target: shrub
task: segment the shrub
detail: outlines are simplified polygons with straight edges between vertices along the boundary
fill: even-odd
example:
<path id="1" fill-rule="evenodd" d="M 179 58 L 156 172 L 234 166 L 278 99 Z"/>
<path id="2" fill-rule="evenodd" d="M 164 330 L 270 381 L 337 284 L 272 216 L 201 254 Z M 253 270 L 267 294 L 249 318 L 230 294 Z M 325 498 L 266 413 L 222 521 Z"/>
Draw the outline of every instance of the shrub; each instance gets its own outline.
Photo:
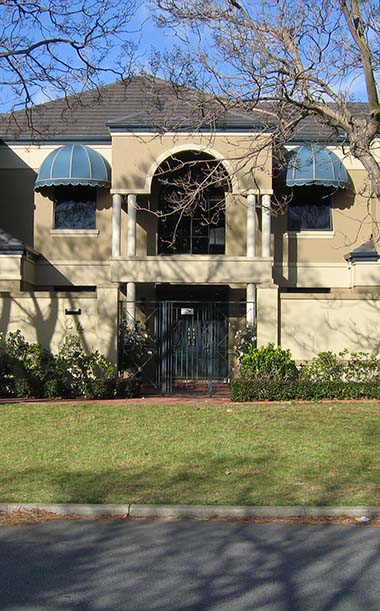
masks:
<path id="1" fill-rule="evenodd" d="M 120 326 L 119 345 L 119 365 L 120 371 L 130 371 L 134 372 L 139 371 L 146 361 L 148 355 L 156 351 L 156 342 L 149 334 L 143 324 L 139 321 L 134 321 L 132 326 L 127 319 L 123 319 Z"/>
<path id="2" fill-rule="evenodd" d="M 64 396 L 63 388 L 58 379 L 50 379 L 46 380 L 43 386 L 43 397 L 52 399 L 62 397 Z"/>
<path id="3" fill-rule="evenodd" d="M 94 399 L 112 399 L 115 397 L 116 387 L 116 378 L 107 378 L 105 379 L 95 379 L 90 382 L 89 381 L 86 397 Z"/>
<path id="4" fill-rule="evenodd" d="M 300 377 L 306 381 L 316 382 L 319 381 L 333 381 L 354 382 L 371 383 L 376 382 L 380 383 L 380 359 L 365 352 L 354 352 L 350 353 L 346 350 L 337 354 L 330 352 L 323 352 L 316 356 L 310 363 L 304 364 L 300 367 Z"/>
<path id="5" fill-rule="evenodd" d="M 350 354 L 346 351 L 340 353 L 341 358 L 349 356 L 344 362 L 344 377 L 347 381 L 366 382 L 376 382 L 380 383 L 380 359 L 377 357 L 364 352 L 354 352 Z"/>
<path id="6" fill-rule="evenodd" d="M 56 375 L 61 387 L 61 391 L 64 396 L 69 398 L 82 395 L 90 397 L 93 393 L 93 384 L 94 380 L 99 379 L 103 380 L 112 379 L 116 376 L 116 370 L 113 364 L 97 351 L 90 354 L 84 353 L 81 343 L 80 338 L 76 336 L 67 336 L 56 357 Z"/>
<path id="7" fill-rule="evenodd" d="M 55 376 L 54 358 L 48 351 L 36 343 L 29 344 L 18 330 L 5 335 L 3 333 L 0 338 L 0 364 L 2 375 L 0 386 L 0 392 L 2 396 L 11 396 L 15 395 L 27 397 L 39 397 L 44 396 L 43 388 L 46 381 Z"/>
<path id="8" fill-rule="evenodd" d="M 135 376 L 131 375 L 131 376 L 124 378 L 116 378 L 116 398 L 133 398 L 141 396 L 141 382 Z"/>
<path id="9" fill-rule="evenodd" d="M 29 344 L 18 330 L 17 333 L 0 334 L 0 396 L 41 397 L 53 398 L 58 397 L 72 398 L 78 396 L 84 396 L 98 398 L 111 398 L 115 396 L 116 388 L 116 370 L 113 364 L 97 351 L 87 354 L 83 351 L 79 337 L 71 336 L 66 338 L 56 358 L 48 351 L 36 343 Z"/>
<path id="10" fill-rule="evenodd" d="M 380 384 L 370 382 L 366 382 L 322 381 L 312 382 L 300 379 L 284 381 L 278 380 L 252 380 L 242 378 L 232 381 L 230 387 L 232 401 L 274 401 L 307 400 L 316 401 L 324 399 L 340 399 L 344 400 L 361 399 L 380 399 Z"/>
<path id="11" fill-rule="evenodd" d="M 239 329 L 235 334 L 234 338 L 233 353 L 237 360 L 241 363 L 241 359 L 248 353 L 256 347 L 256 326 L 247 324 L 243 329 Z"/>
<path id="12" fill-rule="evenodd" d="M 285 350 L 280 347 L 276 347 L 271 343 L 266 346 L 258 348 L 251 345 L 247 351 L 242 357 L 240 371 L 242 376 L 246 378 L 253 379 L 280 380 L 292 380 L 296 378 L 298 373 L 295 363 L 291 356 L 290 350 Z"/>
<path id="13" fill-rule="evenodd" d="M 344 371 L 344 361 L 338 357 L 335 353 L 328 351 L 326 352 L 322 352 L 312 359 L 310 363 L 301 366 L 299 372 L 301 378 L 312 382 L 323 381 L 338 381 L 343 379 Z"/>
<path id="14" fill-rule="evenodd" d="M 241 360 L 241 377 L 231 382 L 231 398 L 236 401 L 254 401 L 265 400 L 270 401 L 293 400 L 349 399 L 380 399 L 380 359 L 363 352 L 352 352 L 344 351 L 337 354 L 330 352 L 323 352 L 316 356 L 310 363 L 304 364 L 297 370 L 289 351 L 274 347 L 272 343 L 263 348 L 251 349 Z"/>

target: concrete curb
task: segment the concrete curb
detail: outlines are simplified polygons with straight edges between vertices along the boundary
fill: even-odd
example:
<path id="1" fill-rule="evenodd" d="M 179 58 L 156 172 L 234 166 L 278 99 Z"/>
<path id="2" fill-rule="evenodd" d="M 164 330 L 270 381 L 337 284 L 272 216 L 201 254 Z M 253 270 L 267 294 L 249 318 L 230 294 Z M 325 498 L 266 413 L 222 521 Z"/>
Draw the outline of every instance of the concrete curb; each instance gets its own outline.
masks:
<path id="1" fill-rule="evenodd" d="M 224 518 L 252 518 L 256 517 L 265 518 L 320 517 L 328 517 L 345 516 L 352 517 L 380 515 L 380 506 L 255 506 L 219 506 L 175 505 L 149 505 L 127 504 L 123 505 L 103 504 L 77 504 L 73 503 L 55 504 L 36 504 L 0 503 L 0 512 L 33 511 L 41 511 L 53 513 L 60 515 L 74 515 L 86 517 L 115 516 L 135 518 L 186 518 L 201 519 Z"/>

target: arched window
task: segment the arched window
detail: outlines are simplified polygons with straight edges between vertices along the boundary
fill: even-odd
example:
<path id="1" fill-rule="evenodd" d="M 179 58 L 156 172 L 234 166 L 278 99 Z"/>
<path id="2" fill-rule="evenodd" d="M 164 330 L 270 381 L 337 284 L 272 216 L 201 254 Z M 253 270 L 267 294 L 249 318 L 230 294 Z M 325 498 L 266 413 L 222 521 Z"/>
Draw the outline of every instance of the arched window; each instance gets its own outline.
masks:
<path id="1" fill-rule="evenodd" d="M 158 254 L 225 254 L 225 248 L 225 175 L 214 160 L 183 157 L 172 164 L 169 170 L 164 169 L 159 176 L 159 203 L 158 240 Z"/>

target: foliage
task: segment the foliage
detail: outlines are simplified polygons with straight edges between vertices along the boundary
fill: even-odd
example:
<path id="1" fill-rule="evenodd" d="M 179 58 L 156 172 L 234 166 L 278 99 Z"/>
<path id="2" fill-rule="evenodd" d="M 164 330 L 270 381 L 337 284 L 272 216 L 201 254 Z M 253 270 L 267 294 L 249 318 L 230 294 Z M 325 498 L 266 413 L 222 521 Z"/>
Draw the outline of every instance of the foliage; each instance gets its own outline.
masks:
<path id="1" fill-rule="evenodd" d="M 345 367 L 344 361 L 336 354 L 330 351 L 325 352 L 321 352 L 308 363 L 301 366 L 300 369 L 300 377 L 311 382 L 328 381 L 338 381 L 343 379 Z"/>
<path id="2" fill-rule="evenodd" d="M 308 363 L 301 365 L 300 370 L 300 377 L 306 381 L 314 382 L 323 381 L 335 381 L 350 382 L 371 383 L 375 382 L 380 383 L 380 358 L 364 352 L 354 352 L 350 353 L 347 349 L 337 354 L 332 352 L 322 352 L 315 357 Z"/>
<path id="3" fill-rule="evenodd" d="M 235 333 L 234 340 L 233 353 L 236 358 L 241 363 L 241 358 L 255 348 L 256 344 L 256 326 L 248 324 L 242 329 L 240 329 Z"/>
<path id="4" fill-rule="evenodd" d="M 116 367 L 97 351 L 87 354 L 83 350 L 79 336 L 67 336 L 57 355 L 53 355 L 36 343 L 29 344 L 19 331 L 7 334 L 0 334 L 0 397 L 16 396 L 28 398 L 35 397 L 46 398 L 65 397 L 70 398 L 80 396 L 91 398 L 108 399 L 117 396 L 124 397 L 137 396 L 139 392 L 139 381 L 132 377 L 124 380 L 118 380 L 116 376 Z"/>
<path id="5" fill-rule="evenodd" d="M 320 353 L 308 363 L 301 364 L 298 370 L 291 356 L 290 351 L 274 347 L 272 343 L 265 347 L 251 350 L 242 358 L 241 375 L 231 383 L 231 396 L 234 401 L 275 401 L 337 399 L 380 399 L 380 358 L 363 352 L 350 352 L 345 350 L 337 354 L 330 351 Z"/>
<path id="6" fill-rule="evenodd" d="M 139 397 L 141 393 L 141 387 L 140 380 L 133 375 L 128 376 L 130 377 L 118 377 L 116 380 L 116 398 L 128 398 Z"/>
<path id="7" fill-rule="evenodd" d="M 132 326 L 128 320 L 122 320 L 120 327 L 119 344 L 119 369 L 122 371 L 128 371 L 135 372 L 140 371 L 142 367 L 154 350 L 154 341 L 147 332 L 143 324 L 139 321 L 134 321 Z"/>
<path id="8" fill-rule="evenodd" d="M 268 380 L 293 380 L 297 375 L 297 369 L 294 361 L 291 356 L 290 351 L 280 347 L 276 347 L 271 342 L 266 346 L 257 348 L 252 345 L 249 346 L 247 352 L 241 357 L 241 372 L 242 376 L 252 379 L 258 378 Z"/>
<path id="9" fill-rule="evenodd" d="M 269 380 L 240 378 L 231 382 L 230 388 L 232 400 L 241 402 L 252 401 L 281 401 L 300 400 L 317 401 L 325 399 L 353 400 L 362 399 L 380 399 L 380 385 L 377 383 L 365 382 L 346 382 L 339 380 L 331 380 L 310 382 L 302 379 L 296 380 L 288 380 L 284 381 L 276 379 Z"/>
<path id="10" fill-rule="evenodd" d="M 45 396 L 44 387 L 56 375 L 54 357 L 45 349 L 37 343 L 29 344 L 22 335 L 20 330 L 6 334 L 1 334 L 0 341 L 0 361 L 3 383 L 0 382 L 0 393 L 6 396 L 15 394 L 19 396 L 31 397 L 38 396 Z"/>
<path id="11" fill-rule="evenodd" d="M 88 396 L 92 396 L 93 392 L 93 382 L 98 379 L 105 380 L 115 377 L 116 373 L 115 367 L 102 355 L 97 351 L 88 354 L 84 352 L 81 343 L 80 338 L 76 336 L 67 336 L 56 357 L 57 376 L 61 383 L 63 392 L 70 396 L 76 396 L 81 395 Z"/>

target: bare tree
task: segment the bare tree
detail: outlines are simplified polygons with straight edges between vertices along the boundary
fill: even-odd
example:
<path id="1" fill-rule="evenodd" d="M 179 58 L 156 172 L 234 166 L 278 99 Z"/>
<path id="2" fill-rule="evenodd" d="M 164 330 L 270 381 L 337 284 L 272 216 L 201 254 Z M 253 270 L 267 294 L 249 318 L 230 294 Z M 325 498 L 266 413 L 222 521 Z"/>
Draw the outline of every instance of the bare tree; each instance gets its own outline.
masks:
<path id="1" fill-rule="evenodd" d="M 166 65 L 165 76 L 196 89 L 209 92 L 226 109 L 235 109 L 267 115 L 268 120 L 276 119 L 276 128 L 272 131 L 275 142 L 284 142 L 307 121 L 313 120 L 330 129 L 332 135 L 339 135 L 347 151 L 362 163 L 368 174 L 368 194 L 380 199 L 380 166 L 376 140 L 380 125 L 379 85 L 378 81 L 380 66 L 380 5 L 378 0 L 241 0 L 152 0 L 157 11 L 158 23 L 164 28 L 171 28 L 179 40 L 178 46 L 170 56 L 156 54 L 155 63 L 161 67 Z M 351 103 L 359 91 L 359 100 L 368 103 L 360 105 Z"/>
<path id="2" fill-rule="evenodd" d="M 127 0 L 121 3 L 105 0 L 1 0 L 0 7 L 0 105 L 3 111 L 31 106 L 36 103 L 63 95 L 67 98 L 71 94 L 96 86 L 101 82 L 101 76 L 110 72 L 119 78 L 129 73 L 130 63 L 135 48 L 129 27 L 130 21 L 136 10 L 135 0 Z"/>

